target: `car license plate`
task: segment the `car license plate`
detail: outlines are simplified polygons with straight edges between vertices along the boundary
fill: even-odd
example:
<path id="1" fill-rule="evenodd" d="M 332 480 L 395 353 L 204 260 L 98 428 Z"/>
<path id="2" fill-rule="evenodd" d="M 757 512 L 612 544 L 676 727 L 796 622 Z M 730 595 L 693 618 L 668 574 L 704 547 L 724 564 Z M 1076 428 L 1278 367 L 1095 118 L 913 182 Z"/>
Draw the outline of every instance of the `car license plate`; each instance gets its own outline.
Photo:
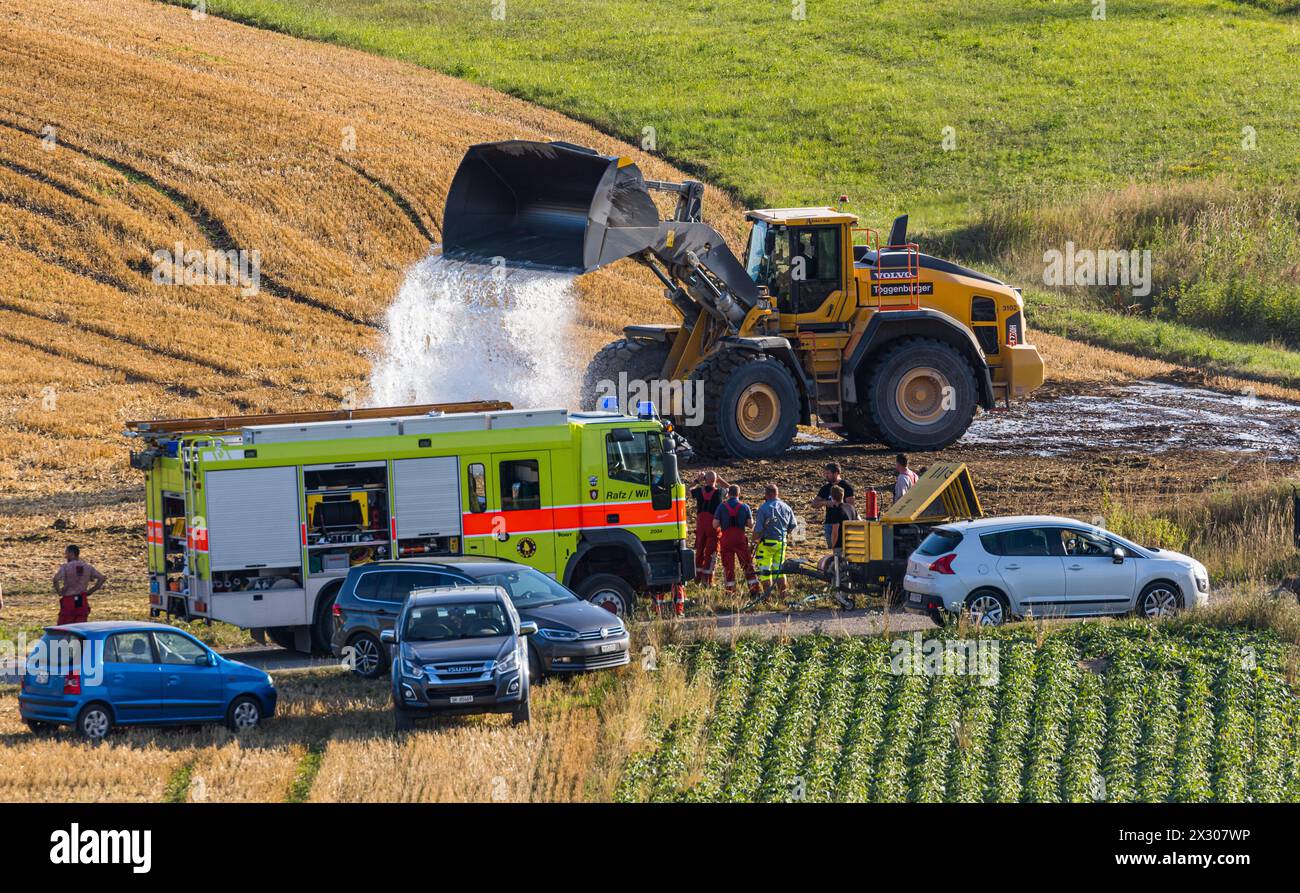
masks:
<path id="1" fill-rule="evenodd" d="M 922 600 L 922 594 L 913 592 L 909 594 L 909 603 L 915 604 L 919 604 Z"/>
<path id="2" fill-rule="evenodd" d="M 450 697 L 450 703 L 457 704 L 470 703 L 474 701 L 474 695 L 455 695 Z"/>
<path id="3" fill-rule="evenodd" d="M 616 643 L 608 643 L 600 645 L 600 653 L 604 654 L 618 651 L 620 646 Z"/>
<path id="4" fill-rule="evenodd" d="M 38 673 L 35 678 L 36 685 L 44 685 L 48 684 L 49 680 L 49 673 Z"/>

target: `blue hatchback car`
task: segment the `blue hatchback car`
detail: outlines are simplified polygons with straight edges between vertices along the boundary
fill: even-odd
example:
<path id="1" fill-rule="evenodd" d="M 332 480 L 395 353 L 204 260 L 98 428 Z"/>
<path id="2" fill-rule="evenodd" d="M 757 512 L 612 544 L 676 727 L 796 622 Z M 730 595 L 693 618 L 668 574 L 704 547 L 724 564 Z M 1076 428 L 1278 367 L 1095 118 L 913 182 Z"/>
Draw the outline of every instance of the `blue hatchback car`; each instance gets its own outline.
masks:
<path id="1" fill-rule="evenodd" d="M 28 657 L 19 695 L 20 716 L 34 733 L 59 725 L 71 725 L 80 736 L 92 740 L 102 740 L 115 725 L 161 725 L 224 722 L 236 733 L 255 727 L 261 720 L 274 714 L 278 696 L 271 677 L 259 669 L 222 657 L 185 632 L 164 624 L 105 621 L 50 626 Z"/>

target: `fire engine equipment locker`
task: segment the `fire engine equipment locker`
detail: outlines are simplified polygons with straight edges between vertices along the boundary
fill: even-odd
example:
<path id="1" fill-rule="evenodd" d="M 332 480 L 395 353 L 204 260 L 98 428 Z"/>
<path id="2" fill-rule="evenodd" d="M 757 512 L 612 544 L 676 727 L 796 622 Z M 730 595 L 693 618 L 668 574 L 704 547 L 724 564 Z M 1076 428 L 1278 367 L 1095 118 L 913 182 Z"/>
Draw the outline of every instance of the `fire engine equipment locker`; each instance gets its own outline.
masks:
<path id="1" fill-rule="evenodd" d="M 215 571 L 257 568 L 289 568 L 302 566 L 297 467 L 277 467 L 212 471 L 205 474 L 207 523 L 210 566 Z"/>
<path id="2" fill-rule="evenodd" d="M 393 460 L 396 493 L 394 511 L 398 540 L 431 537 L 461 536 L 461 514 L 459 492 L 459 470 L 457 457 L 431 457 Z"/>

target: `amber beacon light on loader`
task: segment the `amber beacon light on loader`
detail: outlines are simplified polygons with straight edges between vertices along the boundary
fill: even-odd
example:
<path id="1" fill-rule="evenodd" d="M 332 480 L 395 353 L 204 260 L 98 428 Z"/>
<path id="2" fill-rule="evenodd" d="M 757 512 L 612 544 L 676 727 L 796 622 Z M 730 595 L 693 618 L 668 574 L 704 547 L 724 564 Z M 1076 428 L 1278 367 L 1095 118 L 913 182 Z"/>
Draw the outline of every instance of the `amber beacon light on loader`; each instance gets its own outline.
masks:
<path id="1" fill-rule="evenodd" d="M 1026 340 L 1024 303 L 1019 290 L 977 271 L 923 253 L 907 237 L 907 216 L 898 217 L 883 245 L 876 231 L 856 226 L 858 217 L 827 207 L 754 210 L 746 215 L 752 226 L 743 260 L 732 252 L 719 232 L 702 220 L 702 183 L 647 180 L 634 162 L 563 142 L 511 141 L 475 145 L 467 151 L 450 188 L 444 217 L 444 256 L 462 261 L 583 274 L 630 256 L 654 271 L 682 320 L 679 325 L 632 325 L 591 360 L 584 381 L 582 398 L 594 407 L 602 382 L 625 380 L 693 383 L 704 408 L 693 421 L 677 418 L 677 429 L 702 457 L 773 457 L 789 448 L 799 424 L 819 423 L 852 441 L 915 450 L 941 449 L 963 436 L 979 407 L 987 410 L 1028 394 L 1045 380 L 1042 357 Z M 676 193 L 673 218 L 662 219 L 651 192 Z"/>

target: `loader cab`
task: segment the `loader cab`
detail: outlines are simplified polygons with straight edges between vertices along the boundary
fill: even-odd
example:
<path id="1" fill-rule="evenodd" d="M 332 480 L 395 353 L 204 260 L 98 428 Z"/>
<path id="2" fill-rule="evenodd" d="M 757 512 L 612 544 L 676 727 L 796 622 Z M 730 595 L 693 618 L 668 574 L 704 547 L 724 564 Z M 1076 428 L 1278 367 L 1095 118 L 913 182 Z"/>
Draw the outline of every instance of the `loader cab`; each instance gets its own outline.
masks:
<path id="1" fill-rule="evenodd" d="M 751 210 L 748 216 L 752 223 L 746 255 L 746 270 L 756 284 L 767 287 L 783 319 L 782 328 L 791 323 L 842 322 L 847 303 L 844 299 L 852 262 L 851 226 L 857 218 L 825 208 Z"/>

